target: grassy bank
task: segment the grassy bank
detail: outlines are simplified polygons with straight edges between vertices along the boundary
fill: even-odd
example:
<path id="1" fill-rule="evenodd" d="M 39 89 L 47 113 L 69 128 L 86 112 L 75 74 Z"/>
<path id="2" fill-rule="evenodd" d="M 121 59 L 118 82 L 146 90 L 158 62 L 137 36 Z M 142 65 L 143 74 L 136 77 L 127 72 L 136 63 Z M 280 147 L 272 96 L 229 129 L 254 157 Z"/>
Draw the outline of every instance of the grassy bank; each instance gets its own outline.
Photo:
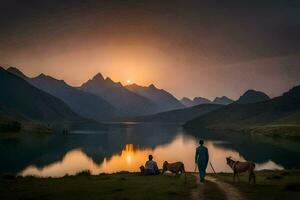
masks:
<path id="1" fill-rule="evenodd" d="M 260 126 L 247 128 L 243 131 L 249 132 L 252 134 L 256 134 L 268 136 L 284 138 L 291 139 L 295 139 L 299 140 L 300 138 L 300 126 L 298 125 L 266 125 L 264 126 Z"/>
<path id="2" fill-rule="evenodd" d="M 149 199 L 156 199 L 160 200 L 165 199 L 171 199 L 176 200 L 189 198 L 189 192 L 195 183 L 193 175 L 188 176 L 188 183 L 184 184 L 184 179 L 180 177 L 164 176 L 143 176 L 133 173 L 127 174 L 116 174 L 92 176 L 85 174 L 74 176 L 69 176 L 61 178 L 36 178 L 32 177 L 20 178 L 14 178 L 11 176 L 2 176 L 0 179 L 0 199 L 63 199 L 87 199 L 91 200 L 96 199 L 106 200 L 117 199 L 134 199 L 138 200 Z"/>
<path id="3" fill-rule="evenodd" d="M 3 117 L 0 116 L 0 133 L 3 132 L 7 133 L 8 132 L 18 133 L 19 132 L 26 132 L 45 133 L 52 133 L 52 129 L 47 126 L 46 124 L 42 123 L 35 122 L 31 121 L 19 121 Z"/>
<path id="4" fill-rule="evenodd" d="M 112 199 L 121 200 L 129 199 L 136 200 L 153 199 L 161 200 L 165 199 L 180 200 L 191 199 L 191 193 L 196 190 L 200 190 L 199 199 L 220 200 L 226 199 L 226 190 L 221 190 L 215 182 L 208 181 L 203 185 L 196 185 L 196 179 L 194 175 L 190 174 L 187 175 L 187 183 L 184 182 L 184 178 L 164 175 L 154 176 L 143 176 L 133 173 L 104 174 L 95 176 L 91 176 L 87 173 L 82 173 L 75 176 L 68 176 L 61 178 L 53 178 L 15 177 L 11 175 L 4 175 L 0 176 L 0 199 L 32 199 L 87 199 L 91 200 L 95 199 L 108 200 Z M 279 200 L 287 199 L 291 200 L 296 199 L 300 199 L 300 171 L 262 171 L 256 172 L 257 178 L 257 182 L 254 186 L 247 183 L 247 173 L 240 176 L 241 182 L 232 183 L 232 174 L 226 173 L 220 173 L 216 175 L 210 174 L 210 176 L 215 176 L 219 181 L 228 183 L 239 190 L 244 198 L 250 200 L 255 200 L 266 199 L 270 200 L 281 199 Z"/>
<path id="5" fill-rule="evenodd" d="M 281 124 L 261 125 L 249 125 L 225 124 L 227 125 L 211 126 L 204 128 L 185 128 L 190 131 L 205 130 L 224 132 L 233 132 L 249 134 L 255 135 L 259 135 L 277 138 L 287 139 L 294 140 L 300 140 L 300 126 L 298 125 Z"/>
<path id="6" fill-rule="evenodd" d="M 300 199 L 300 170 L 295 171 L 264 171 L 256 172 L 256 184 L 252 185 L 248 184 L 248 174 L 246 173 L 240 175 L 240 182 L 232 182 L 232 174 L 226 173 L 220 173 L 214 176 L 220 180 L 224 181 L 231 184 L 237 188 L 247 199 L 252 200 L 262 200 L 266 199 L 271 200 L 279 199 L 281 200 L 286 199 L 293 200 Z"/>

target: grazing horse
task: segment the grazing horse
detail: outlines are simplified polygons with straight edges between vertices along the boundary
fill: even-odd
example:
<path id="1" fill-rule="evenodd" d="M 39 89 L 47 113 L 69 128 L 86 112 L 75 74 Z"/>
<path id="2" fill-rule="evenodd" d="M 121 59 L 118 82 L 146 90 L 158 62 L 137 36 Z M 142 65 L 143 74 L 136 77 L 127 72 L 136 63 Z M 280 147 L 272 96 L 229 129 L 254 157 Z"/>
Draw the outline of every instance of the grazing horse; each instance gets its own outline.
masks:
<path id="1" fill-rule="evenodd" d="M 245 161 L 247 162 L 233 161 L 235 160 L 231 159 L 231 156 L 226 158 L 227 163 L 232 169 L 234 173 L 233 176 L 233 181 L 235 181 L 235 176 L 237 176 L 239 182 L 239 173 L 245 172 L 248 171 L 249 173 L 249 183 L 251 183 L 251 179 L 253 179 L 253 183 L 255 183 L 256 177 L 254 172 L 255 166 L 256 165 L 252 162 Z"/>
<path id="2" fill-rule="evenodd" d="M 180 174 L 183 174 L 184 172 L 185 178 L 185 183 L 186 181 L 186 175 L 184 165 L 182 162 L 169 163 L 166 161 L 164 161 L 163 165 L 162 174 L 167 171 L 169 171 L 176 174 L 177 175 L 178 175 L 180 171 Z"/>

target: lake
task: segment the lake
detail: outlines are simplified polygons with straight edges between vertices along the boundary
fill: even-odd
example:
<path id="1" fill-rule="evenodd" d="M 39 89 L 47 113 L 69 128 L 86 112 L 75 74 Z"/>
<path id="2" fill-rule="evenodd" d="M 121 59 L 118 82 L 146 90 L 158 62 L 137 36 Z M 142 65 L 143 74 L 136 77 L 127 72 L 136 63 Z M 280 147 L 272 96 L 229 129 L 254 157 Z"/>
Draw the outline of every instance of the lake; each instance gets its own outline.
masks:
<path id="1" fill-rule="evenodd" d="M 208 166 L 208 171 L 212 172 L 212 166 L 218 172 L 230 172 L 231 170 L 226 164 L 225 158 L 231 156 L 235 159 L 242 160 L 250 160 L 256 163 L 256 170 L 267 169 L 283 169 L 300 168 L 300 145 L 298 141 L 285 140 L 260 136 L 252 136 L 247 134 L 224 132 L 214 132 L 206 131 L 188 132 L 182 129 L 180 125 L 174 124 L 146 123 L 111 123 L 108 130 L 102 131 L 72 130 L 69 134 L 65 135 L 60 132 L 50 135 L 45 134 L 23 133 L 14 134 L 10 133 L 1 134 L 0 139 L 0 173 L 10 172 L 25 176 L 31 175 L 41 177 L 60 177 L 67 174 L 72 175 L 84 170 L 90 170 L 92 174 L 107 173 L 112 173 L 122 171 L 128 171 L 133 172 L 138 171 L 140 166 L 144 164 L 149 154 L 153 155 L 159 166 L 161 168 L 163 161 L 173 162 L 180 161 L 184 162 L 187 171 L 194 171 L 195 167 L 194 160 L 195 152 L 199 139 L 204 139 L 209 151 L 211 166 Z"/>

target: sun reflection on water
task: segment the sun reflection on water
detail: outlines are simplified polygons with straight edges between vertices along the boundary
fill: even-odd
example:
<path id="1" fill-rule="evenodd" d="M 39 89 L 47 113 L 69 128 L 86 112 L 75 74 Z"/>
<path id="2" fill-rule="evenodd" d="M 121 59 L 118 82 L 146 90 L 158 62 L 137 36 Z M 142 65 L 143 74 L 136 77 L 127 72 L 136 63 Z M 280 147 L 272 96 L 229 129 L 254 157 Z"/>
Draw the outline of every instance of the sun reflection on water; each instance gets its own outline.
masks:
<path id="1" fill-rule="evenodd" d="M 138 171 L 140 166 L 144 164 L 147 159 L 149 154 L 153 155 L 155 160 L 160 168 L 165 160 L 172 162 L 180 161 L 184 162 L 187 171 L 194 171 L 195 167 L 194 160 L 194 152 L 197 145 L 194 139 L 185 138 L 181 135 L 174 139 L 171 143 L 158 146 L 154 149 L 150 148 L 140 149 L 131 144 L 126 144 L 121 152 L 105 158 L 101 163 L 97 163 L 80 149 L 75 149 L 67 152 L 61 161 L 58 161 L 41 168 L 34 166 L 29 166 L 22 171 L 20 175 L 25 176 L 32 175 L 40 177 L 60 177 L 66 175 L 73 175 L 84 170 L 89 170 L 92 174 L 107 173 L 112 173 L 120 171 L 126 171 L 133 172 Z M 206 145 L 209 150 L 210 157 L 210 161 L 217 172 L 228 172 L 232 170 L 226 165 L 225 158 L 230 155 L 235 159 L 242 161 L 245 159 L 237 152 L 229 149 L 223 148 L 210 141 L 206 141 Z M 267 163 L 257 164 L 256 169 L 283 169 L 283 167 L 269 160 Z M 208 172 L 212 171 L 209 165 L 208 167 Z"/>

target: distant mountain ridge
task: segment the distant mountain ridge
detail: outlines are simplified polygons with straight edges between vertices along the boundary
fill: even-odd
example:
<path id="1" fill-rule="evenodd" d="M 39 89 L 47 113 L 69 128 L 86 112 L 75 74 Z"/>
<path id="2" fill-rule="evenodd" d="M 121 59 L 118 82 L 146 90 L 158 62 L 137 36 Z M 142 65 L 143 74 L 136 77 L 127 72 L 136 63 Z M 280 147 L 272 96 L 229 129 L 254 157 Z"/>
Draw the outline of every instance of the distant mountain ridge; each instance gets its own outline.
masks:
<path id="1" fill-rule="evenodd" d="M 225 96 L 221 96 L 223 97 L 216 97 L 212 102 L 212 103 L 224 105 L 228 105 L 234 102 L 235 101 Z"/>
<path id="2" fill-rule="evenodd" d="M 247 129 L 253 129 L 261 131 L 266 129 L 271 132 L 271 131 L 275 131 L 279 134 L 285 131 L 291 132 L 296 130 L 299 131 L 300 117 L 300 86 L 296 86 L 281 96 L 268 100 L 260 102 L 247 104 L 238 104 L 234 103 L 220 109 L 211 112 L 207 114 L 187 122 L 183 127 L 194 129 L 206 128 L 221 129 L 232 129 L 236 130 Z"/>
<path id="3" fill-rule="evenodd" d="M 252 90 L 248 90 L 234 103 L 241 104 L 255 103 L 257 102 L 266 101 L 270 99 L 270 97 L 264 93 L 260 91 Z"/>
<path id="4" fill-rule="evenodd" d="M 187 107 L 190 107 L 202 104 L 206 104 L 213 103 L 210 100 L 203 97 L 194 97 L 194 99 L 192 100 L 186 97 L 184 97 L 180 100 L 181 102 L 181 103 Z"/>
<path id="5" fill-rule="evenodd" d="M 218 129 L 228 129 L 235 130 L 256 129 L 267 126 L 272 128 L 277 127 L 297 127 L 300 122 L 300 86 L 295 87 L 281 96 L 271 99 L 265 93 L 251 89 L 242 94 L 238 100 L 234 101 L 225 96 L 217 97 L 212 101 L 202 97 L 196 97 L 192 100 L 188 98 L 184 98 L 179 101 L 171 94 L 163 89 L 159 89 L 152 84 L 148 86 L 140 86 L 135 84 L 124 86 L 119 82 L 115 82 L 109 78 L 105 78 L 99 73 L 78 88 L 70 86 L 62 80 L 58 80 L 50 76 L 43 74 L 33 78 L 28 77 L 16 68 L 11 68 L 5 70 L 1 68 L 0 87 L 1 91 L 0 98 L 0 117 L 7 119 L 6 117 L 10 117 L 25 120 L 33 120 L 46 122 L 61 121 L 74 121 L 86 118 L 94 119 L 100 121 L 104 120 L 133 119 L 137 121 L 164 122 L 186 122 L 185 127 L 193 129 L 207 128 Z M 16 91 L 10 88 L 16 85 Z M 20 94 L 16 93 L 21 90 Z"/>
<path id="6" fill-rule="evenodd" d="M 84 119 L 75 113 L 61 100 L 33 86 L 26 81 L 22 78 L 11 73 L 0 67 L 0 104 L 3 109 L 1 109 L 3 114 L 18 118 L 26 119 L 44 122 L 67 121 L 74 121 L 80 120 Z"/>
<path id="7" fill-rule="evenodd" d="M 195 97 L 193 100 L 194 103 L 195 101 L 196 105 L 204 104 L 207 104 L 212 103 L 211 100 L 208 99 L 203 97 Z"/>
<path id="8" fill-rule="evenodd" d="M 177 99 L 171 94 L 165 90 L 156 88 L 153 84 L 149 85 L 148 87 L 144 86 L 140 86 L 136 84 L 133 84 L 125 86 L 127 89 L 137 94 L 149 99 L 157 105 L 159 106 L 159 110 L 160 112 L 164 111 L 178 109 L 186 107 Z"/>
<path id="9" fill-rule="evenodd" d="M 16 68 L 11 67 L 6 70 L 13 73 L 27 81 L 34 86 L 54 96 L 59 98 L 65 102 L 72 109 L 78 114 L 84 117 L 96 120 L 98 121 L 108 119 L 112 119 L 118 116 L 117 111 L 114 107 L 104 100 L 99 97 L 95 95 L 78 89 L 70 86 L 62 80 L 58 80 L 50 76 L 45 75 L 43 73 L 36 77 L 32 78 L 27 77 L 26 75 Z"/>
<path id="10" fill-rule="evenodd" d="M 116 83 L 109 78 L 104 79 L 104 77 L 99 73 L 94 76 L 94 77 L 83 84 L 80 88 L 81 90 L 89 92 L 94 94 L 104 99 L 115 107 L 121 112 L 123 116 L 134 116 L 154 113 L 159 111 L 159 107 L 153 102 L 149 99 L 135 93 L 129 90 L 123 86 L 120 82 Z"/>
<path id="11" fill-rule="evenodd" d="M 184 123 L 196 117 L 198 117 L 206 114 L 215 110 L 219 109 L 223 107 L 223 105 L 213 104 L 201 104 L 195 106 L 182 109 L 178 109 L 159 113 L 153 115 L 143 116 L 135 118 L 135 121 L 150 122 L 171 122 Z"/>
<path id="12" fill-rule="evenodd" d="M 187 107 L 191 107 L 194 106 L 194 103 L 190 98 L 184 97 L 181 99 L 180 100 L 180 101 L 183 105 Z"/>

